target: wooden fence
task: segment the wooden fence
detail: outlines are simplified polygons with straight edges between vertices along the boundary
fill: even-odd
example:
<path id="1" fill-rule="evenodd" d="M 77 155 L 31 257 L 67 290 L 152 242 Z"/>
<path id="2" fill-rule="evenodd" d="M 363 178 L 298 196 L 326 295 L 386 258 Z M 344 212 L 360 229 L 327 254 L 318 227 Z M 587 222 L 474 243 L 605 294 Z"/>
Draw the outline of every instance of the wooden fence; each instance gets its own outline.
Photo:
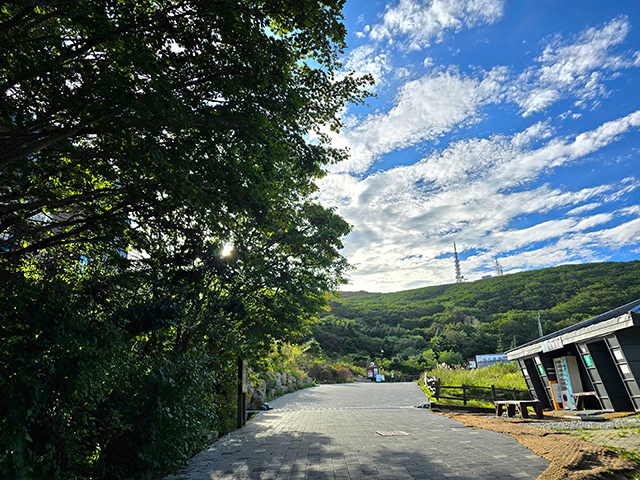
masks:
<path id="1" fill-rule="evenodd" d="M 465 406 L 468 400 L 476 400 L 491 401 L 512 399 L 515 400 L 527 400 L 531 399 L 530 391 L 524 390 L 498 388 L 493 385 L 489 387 L 469 385 L 453 386 L 448 386 L 442 385 L 440 379 L 433 377 L 427 377 L 425 374 L 424 385 L 431 390 L 437 401 L 441 399 L 462 400 Z M 441 394 L 443 390 L 462 390 L 462 395 L 450 396 Z M 478 392 L 487 393 L 483 395 L 477 393 Z"/>

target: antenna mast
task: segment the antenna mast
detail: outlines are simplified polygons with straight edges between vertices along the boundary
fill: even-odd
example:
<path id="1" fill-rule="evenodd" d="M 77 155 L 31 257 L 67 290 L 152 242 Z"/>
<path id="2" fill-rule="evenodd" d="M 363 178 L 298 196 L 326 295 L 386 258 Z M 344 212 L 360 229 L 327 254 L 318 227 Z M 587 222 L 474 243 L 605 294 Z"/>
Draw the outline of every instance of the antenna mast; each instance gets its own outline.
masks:
<path id="1" fill-rule="evenodd" d="M 498 260 L 497 254 L 495 257 L 494 255 L 495 263 L 495 270 L 496 276 L 503 276 L 503 269 Z"/>
<path id="2" fill-rule="evenodd" d="M 456 279 L 456 283 L 461 283 L 465 280 L 461 273 L 460 262 L 459 262 L 455 241 L 454 243 L 454 253 L 455 263 Z"/>

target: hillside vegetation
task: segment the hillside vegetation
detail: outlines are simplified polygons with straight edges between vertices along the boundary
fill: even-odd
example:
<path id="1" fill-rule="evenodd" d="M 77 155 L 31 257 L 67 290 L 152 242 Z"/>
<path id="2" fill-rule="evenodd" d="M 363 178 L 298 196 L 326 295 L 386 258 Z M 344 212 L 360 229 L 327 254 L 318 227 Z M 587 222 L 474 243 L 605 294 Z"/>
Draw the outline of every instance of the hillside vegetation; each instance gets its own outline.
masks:
<path id="1" fill-rule="evenodd" d="M 312 335 L 320 344 L 325 355 L 360 364 L 379 357 L 384 349 L 383 363 L 390 369 L 409 374 L 416 374 L 439 363 L 457 364 L 472 356 L 504 351 L 539 337 L 537 319 L 539 314 L 545 335 L 640 298 L 640 261 L 622 263 L 600 263 L 562 266 L 496 277 L 469 283 L 443 285 L 385 294 L 370 294 L 365 292 L 345 293 L 330 299 L 331 310 L 325 313 L 312 328 Z"/>

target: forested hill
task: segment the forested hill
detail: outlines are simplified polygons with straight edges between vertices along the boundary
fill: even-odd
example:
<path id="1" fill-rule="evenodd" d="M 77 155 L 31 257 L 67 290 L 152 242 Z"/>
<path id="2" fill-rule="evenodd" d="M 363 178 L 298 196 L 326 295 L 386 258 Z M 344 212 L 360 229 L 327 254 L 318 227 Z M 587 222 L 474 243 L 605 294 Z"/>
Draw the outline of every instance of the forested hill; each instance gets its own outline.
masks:
<path id="1" fill-rule="evenodd" d="M 350 360 L 359 363 L 380 355 L 381 349 L 393 369 L 409 372 L 418 370 L 436 361 L 455 363 L 477 354 L 500 352 L 539 337 L 537 318 L 539 313 L 545 335 L 624 304 L 640 297 L 640 261 L 623 263 L 599 263 L 562 266 L 496 277 L 468 283 L 443 285 L 385 294 L 371 294 L 364 292 L 345 293 L 330 299 L 331 310 L 325 313 L 313 328 L 313 334 L 327 355 L 348 356 Z"/>

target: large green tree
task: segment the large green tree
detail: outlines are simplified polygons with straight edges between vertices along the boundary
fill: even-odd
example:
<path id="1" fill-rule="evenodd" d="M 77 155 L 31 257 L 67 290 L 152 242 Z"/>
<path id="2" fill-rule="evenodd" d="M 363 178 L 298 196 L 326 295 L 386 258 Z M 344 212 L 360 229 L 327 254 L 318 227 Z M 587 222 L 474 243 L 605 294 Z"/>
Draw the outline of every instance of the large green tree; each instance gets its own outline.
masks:
<path id="1" fill-rule="evenodd" d="M 2 2 L 0 32 L 0 88 L 3 97 L 0 106 L 0 255 L 11 258 L 61 244 L 127 238 L 133 229 L 162 228 L 189 230 L 200 222 L 228 230 L 230 220 L 247 215 L 258 224 L 269 223 L 268 211 L 307 196 L 325 163 L 339 160 L 343 154 L 320 143 L 308 142 L 307 135 L 326 127 L 339 128 L 337 113 L 347 101 L 358 101 L 360 81 L 348 76 L 338 79 L 334 76 L 345 33 L 341 20 L 342 0 L 198 1 L 86 1 L 64 0 L 53 2 Z"/>
<path id="2" fill-rule="evenodd" d="M 127 478 L 172 467 L 202 445 L 201 431 L 223 427 L 236 357 L 259 356 L 275 340 L 291 338 L 326 301 L 326 293 L 341 284 L 347 264 L 338 251 L 349 226 L 331 210 L 318 205 L 311 197 L 325 165 L 341 160 L 346 153 L 330 148 L 322 132 L 340 128 L 339 112 L 347 102 L 360 102 L 368 79 L 337 74 L 345 34 L 341 13 L 344 0 L 35 1 L 13 1 L 0 3 L 0 311 L 0 474 L 5 478 Z M 225 244 L 234 248 L 223 256 Z"/>

